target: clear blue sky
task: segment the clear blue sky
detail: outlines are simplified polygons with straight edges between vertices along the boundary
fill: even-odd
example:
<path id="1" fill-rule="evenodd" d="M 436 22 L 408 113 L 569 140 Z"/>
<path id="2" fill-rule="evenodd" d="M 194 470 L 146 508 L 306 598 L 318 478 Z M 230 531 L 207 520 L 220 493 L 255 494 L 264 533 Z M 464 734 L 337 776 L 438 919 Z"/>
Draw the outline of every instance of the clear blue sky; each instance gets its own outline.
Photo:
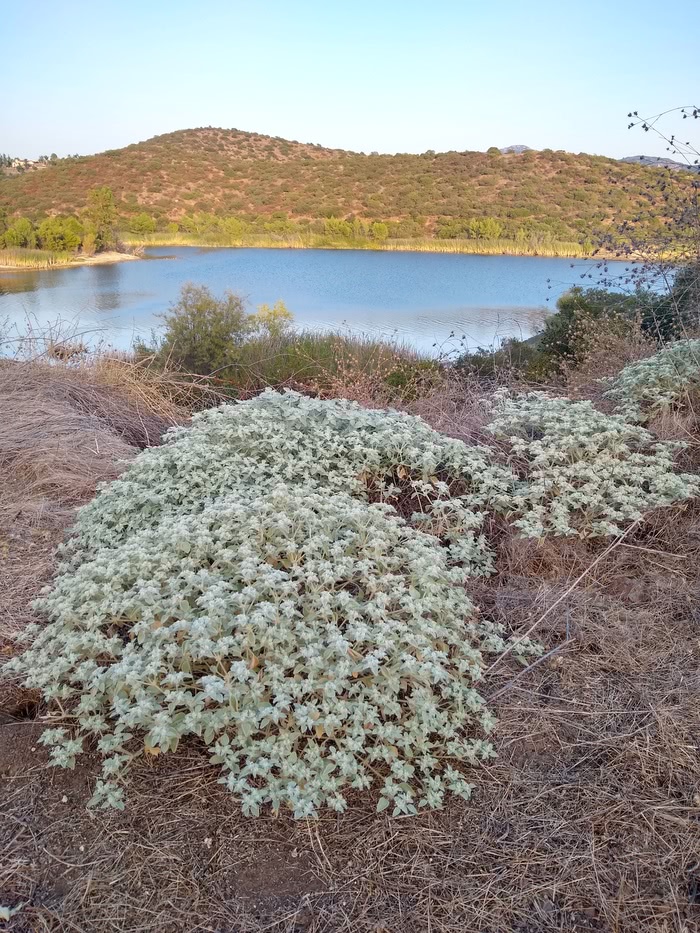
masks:
<path id="1" fill-rule="evenodd" d="M 361 151 L 406 152 L 477 149 L 516 143 L 619 156 L 641 152 L 663 153 L 663 145 L 640 131 L 626 131 L 626 113 L 632 108 L 649 115 L 673 106 L 697 103 L 700 96 L 700 0 L 590 0 L 578 4 L 567 0 L 282 0 L 34 0 L 1 0 L 0 151 L 33 158 L 42 153 L 89 153 L 118 147 L 175 129 L 208 125 L 232 127 Z"/>

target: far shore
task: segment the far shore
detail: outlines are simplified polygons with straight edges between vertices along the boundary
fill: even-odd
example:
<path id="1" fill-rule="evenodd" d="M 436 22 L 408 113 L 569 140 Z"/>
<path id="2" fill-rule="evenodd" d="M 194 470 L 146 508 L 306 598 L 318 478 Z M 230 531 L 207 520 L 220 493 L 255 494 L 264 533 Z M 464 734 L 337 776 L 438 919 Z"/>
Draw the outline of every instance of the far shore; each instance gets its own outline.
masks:
<path id="1" fill-rule="evenodd" d="M 132 253 L 113 251 L 104 251 L 106 252 L 97 253 L 90 256 L 76 256 L 72 264 L 81 265 L 89 265 L 106 264 L 140 259 L 140 256 Z"/>
<path id="2" fill-rule="evenodd" d="M 593 252 L 577 250 L 575 244 L 559 243 L 540 248 L 524 247 L 511 241 L 496 242 L 427 240 L 372 243 L 365 241 L 351 243 L 327 242 L 305 242 L 298 238 L 280 239 L 268 237 L 252 237 L 237 241 L 219 242 L 182 234 L 136 237 L 127 235 L 122 239 L 129 251 L 106 251 L 87 256 L 78 255 L 68 256 L 59 261 L 35 265 L 29 262 L 0 263 L 0 271 L 44 271 L 52 269 L 63 269 L 80 266 L 110 264 L 143 259 L 146 248 L 191 247 L 201 249 L 233 249 L 356 250 L 382 252 L 415 252 L 439 254 L 579 259 L 597 260 L 601 262 L 619 260 L 630 262 L 644 261 L 644 257 L 637 255 L 621 256 L 610 250 L 600 249 Z"/>
<path id="3" fill-rule="evenodd" d="M 0 270 L 7 271 L 43 271 L 59 268 L 63 269 L 77 266 L 109 264 L 140 259 L 141 255 L 131 252 L 106 251 L 87 256 L 77 255 L 71 256 L 64 261 L 43 265 L 32 266 L 24 263 L 0 263 Z"/>
<path id="4" fill-rule="evenodd" d="M 293 236 L 288 238 L 256 235 L 238 239 L 225 240 L 178 233 L 174 234 L 156 234 L 145 237 L 123 234 L 123 241 L 128 246 L 142 249 L 153 248 L 188 247 L 203 249 L 274 249 L 351 251 L 356 250 L 379 252 L 418 252 L 422 253 L 551 258 L 614 258 L 612 254 L 605 255 L 582 249 L 576 244 L 559 242 L 544 246 L 527 246 L 508 240 L 493 241 L 475 240 L 442 240 L 435 238 L 408 240 L 391 240 L 379 242 L 363 240 L 342 242 L 329 240 L 320 236 L 308 240 Z"/>

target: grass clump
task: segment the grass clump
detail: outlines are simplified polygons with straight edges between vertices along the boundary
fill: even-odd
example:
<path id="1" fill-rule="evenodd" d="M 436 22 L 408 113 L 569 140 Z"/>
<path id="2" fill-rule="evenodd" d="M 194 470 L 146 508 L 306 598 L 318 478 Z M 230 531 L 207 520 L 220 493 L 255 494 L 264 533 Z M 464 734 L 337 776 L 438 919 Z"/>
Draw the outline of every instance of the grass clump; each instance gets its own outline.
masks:
<path id="1" fill-rule="evenodd" d="M 16 247 L 18 248 L 7 248 L 0 251 L 0 266 L 31 269 L 46 269 L 56 266 L 69 265 L 75 261 L 74 253 L 54 250 Z"/>

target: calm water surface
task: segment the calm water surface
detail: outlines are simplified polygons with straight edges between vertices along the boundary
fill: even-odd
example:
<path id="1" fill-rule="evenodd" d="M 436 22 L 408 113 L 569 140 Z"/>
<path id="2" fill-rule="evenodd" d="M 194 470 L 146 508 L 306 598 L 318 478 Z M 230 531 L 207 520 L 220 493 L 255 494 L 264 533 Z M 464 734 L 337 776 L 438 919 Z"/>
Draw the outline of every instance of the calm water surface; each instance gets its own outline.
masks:
<path id="1" fill-rule="evenodd" d="M 0 271 L 0 320 L 25 328 L 28 320 L 40 328 L 60 320 L 95 338 L 126 349 L 135 337 L 147 337 L 161 324 L 158 315 L 176 299 L 182 284 L 189 281 L 208 286 L 217 293 L 229 288 L 247 297 L 252 307 L 282 299 L 294 315 L 295 325 L 301 329 L 344 329 L 357 333 L 392 336 L 431 352 L 456 346 L 462 341 L 471 347 L 488 346 L 504 336 L 531 336 L 547 310 L 552 310 L 558 296 L 585 277 L 599 278 L 595 261 L 517 257 L 357 251 L 168 248 L 148 250 L 144 261 L 41 271 Z"/>

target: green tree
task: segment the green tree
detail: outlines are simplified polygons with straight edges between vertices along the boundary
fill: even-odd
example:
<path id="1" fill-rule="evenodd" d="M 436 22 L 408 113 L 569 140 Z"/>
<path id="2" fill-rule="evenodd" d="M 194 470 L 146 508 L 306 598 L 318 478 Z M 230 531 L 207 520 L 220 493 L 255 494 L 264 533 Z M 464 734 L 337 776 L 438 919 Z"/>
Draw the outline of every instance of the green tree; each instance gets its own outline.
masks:
<path id="1" fill-rule="evenodd" d="M 165 329 L 159 351 L 161 357 L 175 362 L 186 371 L 202 375 L 209 375 L 236 361 L 236 350 L 254 330 L 253 315 L 247 315 L 242 297 L 228 290 L 220 299 L 205 286 L 188 283 L 182 287 L 179 299 L 164 315 Z"/>
<path id="2" fill-rule="evenodd" d="M 249 226 L 244 221 L 234 216 L 225 217 L 221 222 L 222 230 L 229 236 L 235 239 L 243 236 Z"/>
<path id="3" fill-rule="evenodd" d="M 373 222 L 370 227 L 370 234 L 373 239 L 380 241 L 386 240 L 389 233 L 389 229 L 387 224 L 383 222 Z"/>
<path id="4" fill-rule="evenodd" d="M 256 313 L 251 316 L 251 324 L 272 337 L 279 337 L 285 334 L 289 329 L 293 320 L 293 316 L 282 300 L 278 300 L 272 307 L 266 304 L 260 305 Z"/>
<path id="5" fill-rule="evenodd" d="M 334 217 L 329 217 L 324 222 L 325 233 L 330 236 L 334 237 L 351 238 L 353 235 L 353 227 L 348 221 Z"/>
<path id="6" fill-rule="evenodd" d="M 89 192 L 84 215 L 86 226 L 94 237 L 94 251 L 98 252 L 114 246 L 116 241 L 115 227 L 117 214 L 114 196 L 112 189 L 106 185 L 93 189 Z"/>
<path id="7" fill-rule="evenodd" d="M 503 234 L 503 228 L 501 224 L 493 218 L 487 217 L 485 218 L 477 218 L 470 220 L 468 227 L 469 236 L 478 239 L 497 239 Z"/>
<path id="8" fill-rule="evenodd" d="M 73 251 L 78 249 L 82 243 L 84 233 L 84 229 L 78 220 L 74 217 L 65 217 L 57 216 L 45 218 L 38 227 L 37 233 L 39 242 L 42 248 L 46 249 L 64 251 Z"/>
<path id="9" fill-rule="evenodd" d="M 610 321 L 617 320 L 622 324 L 626 321 L 631 321 L 640 307 L 649 300 L 647 294 L 640 292 L 634 295 L 612 292 L 602 288 L 583 288 L 575 286 L 557 300 L 557 313 L 548 318 L 541 338 L 538 344 L 538 350 L 555 364 L 559 360 L 575 361 L 580 353 L 580 340 L 587 324 L 605 319 Z"/>
<path id="10" fill-rule="evenodd" d="M 145 212 L 141 212 L 131 219 L 129 225 L 129 231 L 137 235 L 146 235 L 155 232 L 156 228 L 156 223 L 155 219 Z"/>
<path id="11" fill-rule="evenodd" d="M 14 221 L 8 227 L 3 236 L 4 242 L 6 247 L 29 248 L 36 248 L 37 242 L 36 232 L 33 223 L 28 218 L 20 217 Z"/>

